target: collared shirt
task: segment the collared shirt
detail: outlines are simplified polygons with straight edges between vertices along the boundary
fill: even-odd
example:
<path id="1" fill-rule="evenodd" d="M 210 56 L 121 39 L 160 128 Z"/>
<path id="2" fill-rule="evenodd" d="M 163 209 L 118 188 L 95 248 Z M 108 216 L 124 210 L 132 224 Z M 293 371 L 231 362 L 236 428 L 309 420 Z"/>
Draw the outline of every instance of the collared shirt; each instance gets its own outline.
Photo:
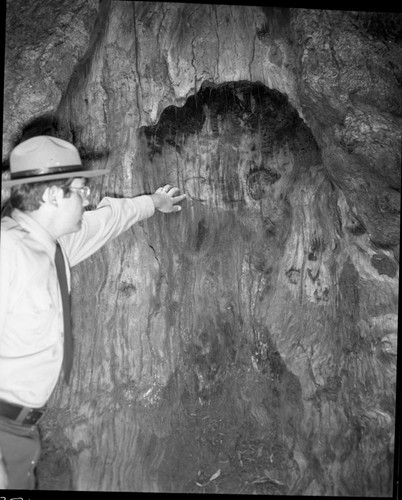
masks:
<path id="1" fill-rule="evenodd" d="M 61 297 L 54 260 L 55 254 L 55 242 L 46 230 L 27 214 L 15 209 L 9 217 L 4 217 L 1 222 L 0 273 L 0 399 L 13 403 L 34 408 L 43 406 L 50 396 L 57 382 L 62 363 L 63 353 L 63 317 Z M 106 243 L 126 230 L 135 223 L 153 215 L 155 208 L 150 196 L 144 195 L 129 199 L 104 198 L 95 210 L 85 212 L 81 229 L 77 232 L 62 236 L 59 241 L 65 257 L 69 289 L 71 284 L 69 268 L 76 265 L 94 253 Z"/>

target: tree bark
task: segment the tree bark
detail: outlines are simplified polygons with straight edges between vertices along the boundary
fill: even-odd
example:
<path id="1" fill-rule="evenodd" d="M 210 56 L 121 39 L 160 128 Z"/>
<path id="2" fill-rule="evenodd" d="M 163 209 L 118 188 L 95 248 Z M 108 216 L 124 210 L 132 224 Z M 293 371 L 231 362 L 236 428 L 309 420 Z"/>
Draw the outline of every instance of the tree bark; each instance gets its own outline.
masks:
<path id="1" fill-rule="evenodd" d="M 76 354 L 70 388 L 59 383 L 42 426 L 44 452 L 39 471 L 40 488 L 87 490 L 386 496 L 392 492 L 395 409 L 396 345 L 399 267 L 399 213 L 401 97 L 399 84 L 401 47 L 397 27 L 386 14 L 214 5 L 102 1 L 85 56 L 75 68 L 52 123 L 58 135 L 75 143 L 92 168 L 110 167 L 110 175 L 93 181 L 94 205 L 103 196 L 132 196 L 151 192 L 168 181 L 189 195 L 179 215 L 157 214 L 126 232 L 73 270 L 73 313 Z"/>

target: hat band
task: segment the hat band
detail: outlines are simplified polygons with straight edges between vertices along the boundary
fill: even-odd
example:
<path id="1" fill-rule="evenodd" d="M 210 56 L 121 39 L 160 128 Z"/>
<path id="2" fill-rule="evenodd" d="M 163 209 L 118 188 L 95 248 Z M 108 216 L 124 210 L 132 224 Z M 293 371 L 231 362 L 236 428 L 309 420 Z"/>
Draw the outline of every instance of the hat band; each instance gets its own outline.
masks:
<path id="1" fill-rule="evenodd" d="M 78 171 L 83 171 L 82 165 L 69 165 L 67 166 L 63 166 L 47 168 L 25 170 L 21 172 L 10 173 L 10 178 L 11 180 L 35 176 L 40 176 L 44 175 L 62 173 L 66 173 Z"/>

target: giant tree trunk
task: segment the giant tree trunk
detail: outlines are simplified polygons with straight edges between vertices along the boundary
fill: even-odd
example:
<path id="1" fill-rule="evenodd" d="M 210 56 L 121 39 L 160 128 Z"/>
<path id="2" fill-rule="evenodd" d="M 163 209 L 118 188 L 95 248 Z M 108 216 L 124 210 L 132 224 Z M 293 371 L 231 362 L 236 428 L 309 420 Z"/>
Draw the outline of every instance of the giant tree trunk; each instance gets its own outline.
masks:
<path id="1" fill-rule="evenodd" d="M 240 6 L 104 1 L 85 25 L 91 34 L 86 53 L 76 66 L 51 121 L 52 132 L 75 143 L 93 168 L 110 167 L 110 175 L 94 181 L 95 204 L 105 195 L 121 197 L 149 193 L 168 181 L 189 195 L 180 214 L 156 215 L 131 229 L 73 270 L 73 311 L 76 354 L 70 388 L 60 382 L 49 404 L 49 411 L 41 426 L 45 451 L 39 469 L 39 488 L 48 489 L 386 496 L 392 491 L 399 247 L 400 136 L 402 108 L 400 27 L 386 14 L 276 9 Z M 49 111 L 39 106 L 34 117 Z"/>

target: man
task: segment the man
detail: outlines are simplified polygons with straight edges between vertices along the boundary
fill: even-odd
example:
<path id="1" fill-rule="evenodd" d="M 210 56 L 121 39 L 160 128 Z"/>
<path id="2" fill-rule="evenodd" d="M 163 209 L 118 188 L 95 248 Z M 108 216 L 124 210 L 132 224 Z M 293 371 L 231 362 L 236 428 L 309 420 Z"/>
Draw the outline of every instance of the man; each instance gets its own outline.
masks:
<path id="1" fill-rule="evenodd" d="M 41 453 L 37 424 L 43 409 L 57 382 L 63 363 L 67 378 L 71 362 L 71 342 L 69 304 L 70 274 L 69 269 L 94 253 L 107 242 L 116 237 L 137 222 L 153 215 L 156 209 L 165 213 L 181 211 L 179 203 L 186 198 L 168 184 L 151 195 L 144 195 L 129 199 L 104 198 L 94 211 L 83 211 L 88 204 L 89 189 L 85 183 L 87 178 L 105 174 L 107 170 L 90 171 L 83 168 L 78 151 L 72 144 L 54 137 L 38 136 L 22 142 L 10 154 L 10 181 L 3 181 L 4 187 L 12 187 L 7 212 L 1 222 L 0 273 L 0 489 L 35 489 L 34 469 Z"/>

